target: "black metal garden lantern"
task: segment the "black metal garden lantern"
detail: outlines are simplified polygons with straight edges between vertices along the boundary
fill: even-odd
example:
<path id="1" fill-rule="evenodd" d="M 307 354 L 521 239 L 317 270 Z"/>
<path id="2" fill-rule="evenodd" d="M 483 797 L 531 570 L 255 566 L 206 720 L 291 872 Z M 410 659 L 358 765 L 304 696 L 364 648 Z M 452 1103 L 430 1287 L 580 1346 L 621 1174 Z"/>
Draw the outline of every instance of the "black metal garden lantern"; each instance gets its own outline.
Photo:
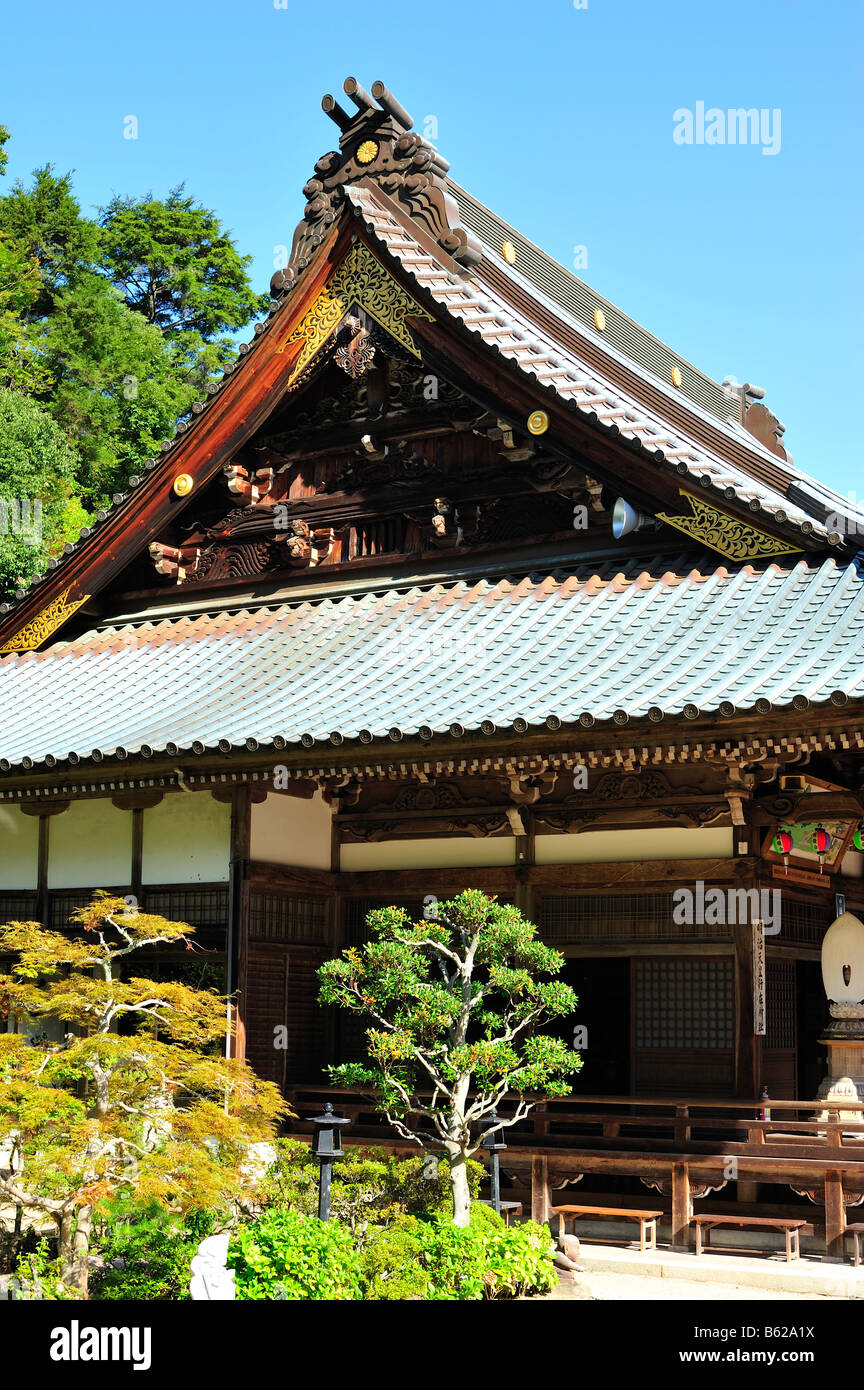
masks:
<path id="1" fill-rule="evenodd" d="M 344 1152 L 340 1145 L 340 1128 L 350 1123 L 349 1118 L 334 1115 L 332 1103 L 328 1101 L 325 1105 L 323 1114 L 315 1118 L 313 1122 L 315 1127 L 312 1143 L 312 1153 L 320 1165 L 318 1215 L 320 1220 L 328 1220 L 330 1215 L 330 1193 L 333 1162 L 344 1157 Z"/>
<path id="2" fill-rule="evenodd" d="M 501 1213 L 500 1187 L 499 1153 L 507 1147 L 503 1139 L 503 1130 L 498 1124 L 497 1110 L 493 1109 L 488 1118 L 488 1123 L 493 1126 L 482 1141 L 482 1145 L 490 1154 L 491 1201 L 496 1213 Z"/>

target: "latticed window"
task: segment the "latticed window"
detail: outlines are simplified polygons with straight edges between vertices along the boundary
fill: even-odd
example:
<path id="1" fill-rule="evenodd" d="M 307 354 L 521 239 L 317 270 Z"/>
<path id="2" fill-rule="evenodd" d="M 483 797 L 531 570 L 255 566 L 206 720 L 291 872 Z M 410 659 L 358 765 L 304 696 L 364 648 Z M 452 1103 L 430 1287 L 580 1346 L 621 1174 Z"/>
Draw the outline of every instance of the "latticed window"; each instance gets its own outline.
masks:
<path id="1" fill-rule="evenodd" d="M 53 931 L 71 927 L 70 918 L 73 912 L 88 905 L 95 895 L 96 889 L 82 889 L 75 891 L 52 892 L 50 896 L 49 909 L 49 925 Z M 124 896 L 130 893 L 128 887 L 106 889 L 109 893 Z"/>
<path id="2" fill-rule="evenodd" d="M 781 938 L 786 941 L 820 946 L 826 931 L 835 917 L 829 905 L 792 899 L 784 894 L 782 903 Z"/>
<path id="3" fill-rule="evenodd" d="M 731 960 L 636 960 L 634 966 L 635 1039 L 637 1049 L 727 1049 L 733 1046 L 733 973 Z"/>
<path id="4" fill-rule="evenodd" d="M 326 942 L 329 922 L 329 900 L 322 896 L 295 894 L 288 896 L 255 892 L 250 898 L 250 938 L 258 940 L 267 940 L 314 944 Z"/>
<path id="5" fill-rule="evenodd" d="M 610 939 L 684 939 L 698 937 L 729 937 L 729 928 L 722 924 L 692 924 L 675 922 L 673 915 L 675 905 L 670 893 L 639 893 L 635 894 L 544 894 L 542 909 L 542 935 L 550 942 L 574 942 Z"/>
<path id="6" fill-rule="evenodd" d="M 423 899 L 415 897 L 410 898 L 387 896 L 382 895 L 374 898 L 351 898 L 344 900 L 343 909 L 344 936 L 346 945 L 359 945 L 370 939 L 370 932 L 365 920 L 370 911 L 387 906 L 403 907 L 413 920 L 423 918 Z"/>
<path id="7" fill-rule="evenodd" d="M 1 892 L 0 897 L 0 925 L 13 921 L 31 921 L 36 920 L 37 905 L 37 897 L 36 893 L 18 892 Z"/>
<path id="8" fill-rule="evenodd" d="M 793 1049 L 796 1045 L 796 992 L 795 961 L 769 960 L 766 966 L 766 1027 L 765 1046 L 769 1049 Z"/>
<path id="9" fill-rule="evenodd" d="M 170 920 L 186 922 L 195 927 L 223 927 L 227 924 L 228 906 L 228 888 L 222 886 L 213 888 L 163 889 L 144 889 L 142 909 L 146 912 L 162 916 Z"/>

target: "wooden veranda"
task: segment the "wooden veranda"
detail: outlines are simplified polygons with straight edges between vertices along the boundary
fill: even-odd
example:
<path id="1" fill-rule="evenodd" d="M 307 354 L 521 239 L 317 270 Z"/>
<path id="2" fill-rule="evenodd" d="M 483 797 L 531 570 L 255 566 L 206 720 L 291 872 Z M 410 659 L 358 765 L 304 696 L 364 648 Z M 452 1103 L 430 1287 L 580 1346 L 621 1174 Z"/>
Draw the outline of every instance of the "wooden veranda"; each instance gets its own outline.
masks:
<path id="1" fill-rule="evenodd" d="M 508 1148 L 501 1161 L 504 1172 L 530 1188 L 532 1218 L 543 1223 L 554 1214 L 553 1192 L 589 1174 L 636 1178 L 665 1197 L 671 1218 L 671 1247 L 683 1250 L 691 1248 L 694 1203 L 734 1182 L 752 1191 L 755 1184 L 782 1185 L 813 1203 L 814 1229 L 824 1233 L 824 1255 L 830 1259 L 843 1259 L 847 1208 L 864 1202 L 864 1123 L 849 1123 L 849 1101 L 771 1100 L 771 1119 L 761 1119 L 759 1101 L 572 1096 L 559 1100 L 540 1101 L 525 1120 L 504 1131 Z M 293 1086 L 286 1093 L 299 1118 L 290 1126 L 294 1134 L 311 1132 L 311 1117 L 329 1097 L 350 1120 L 342 1142 L 416 1151 L 416 1147 L 397 1137 L 369 1099 L 357 1093 L 310 1084 Z M 502 1118 L 513 1111 L 501 1106 Z"/>

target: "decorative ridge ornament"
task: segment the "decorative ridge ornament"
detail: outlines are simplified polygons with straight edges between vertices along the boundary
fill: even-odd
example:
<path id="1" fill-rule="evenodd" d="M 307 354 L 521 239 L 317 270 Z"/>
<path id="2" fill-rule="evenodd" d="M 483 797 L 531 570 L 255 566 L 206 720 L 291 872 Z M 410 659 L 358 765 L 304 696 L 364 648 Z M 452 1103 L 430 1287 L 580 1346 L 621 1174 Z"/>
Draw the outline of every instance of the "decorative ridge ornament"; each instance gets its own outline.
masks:
<path id="1" fill-rule="evenodd" d="M 678 493 L 690 504 L 691 515 L 672 515 L 662 512 L 656 513 L 658 519 L 676 528 L 727 558 L 738 561 L 756 559 L 785 554 L 800 553 L 802 548 L 788 543 L 722 510 L 714 504 L 692 494 L 681 488 Z"/>
<path id="2" fill-rule="evenodd" d="M 303 218 L 295 231 L 287 267 L 276 272 L 270 284 L 274 295 L 290 288 L 309 263 L 346 204 L 345 187 L 363 180 L 372 180 L 455 261 L 464 266 L 478 265 L 483 255 L 479 240 L 462 224 L 460 208 L 446 181 L 449 164 L 429 142 L 411 130 L 412 119 L 379 81 L 371 89 L 380 106 L 351 77 L 345 81 L 344 90 L 359 110 L 352 118 L 331 95 L 322 99 L 322 107 L 340 129 L 339 151 L 330 151 L 316 162 L 314 175 L 303 188 L 307 200 Z"/>

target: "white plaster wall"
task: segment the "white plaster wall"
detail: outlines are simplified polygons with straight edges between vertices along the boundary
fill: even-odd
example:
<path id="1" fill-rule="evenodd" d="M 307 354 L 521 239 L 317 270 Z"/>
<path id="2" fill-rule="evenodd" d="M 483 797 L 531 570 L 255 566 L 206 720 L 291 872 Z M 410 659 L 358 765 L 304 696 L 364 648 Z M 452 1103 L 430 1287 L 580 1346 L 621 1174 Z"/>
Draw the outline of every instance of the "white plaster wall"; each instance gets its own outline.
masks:
<path id="1" fill-rule="evenodd" d="M 145 884 L 164 883 L 226 882 L 229 876 L 231 808 L 229 804 L 216 801 L 208 791 L 170 793 L 155 807 L 146 809 L 143 814 L 143 841 L 142 880 Z"/>
<path id="2" fill-rule="evenodd" d="M 639 861 L 646 860 L 732 857 L 733 852 L 733 831 L 731 827 L 709 828 L 690 829 L 681 828 L 602 831 L 589 832 L 579 835 L 537 835 L 535 845 L 536 863 L 541 864 Z"/>
<path id="3" fill-rule="evenodd" d="M 25 816 L 17 806 L 0 806 L 0 890 L 35 890 L 38 885 L 38 848 L 39 822 L 38 817 Z"/>
<path id="4" fill-rule="evenodd" d="M 365 844 L 345 844 L 341 846 L 340 862 L 342 871 L 361 871 L 459 867 L 512 866 L 515 862 L 515 840 L 511 837 L 487 838 L 460 837 L 447 839 L 418 839 Z"/>
<path id="5" fill-rule="evenodd" d="M 132 817 L 130 812 L 117 809 L 109 798 L 73 802 L 67 811 L 51 816 L 49 830 L 48 889 L 128 886 L 131 878 Z"/>
<path id="6" fill-rule="evenodd" d="M 271 792 L 265 801 L 252 806 L 250 859 L 297 867 L 329 870 L 331 865 L 331 836 L 332 816 L 331 809 L 319 791 L 311 799 L 304 799 Z"/>

